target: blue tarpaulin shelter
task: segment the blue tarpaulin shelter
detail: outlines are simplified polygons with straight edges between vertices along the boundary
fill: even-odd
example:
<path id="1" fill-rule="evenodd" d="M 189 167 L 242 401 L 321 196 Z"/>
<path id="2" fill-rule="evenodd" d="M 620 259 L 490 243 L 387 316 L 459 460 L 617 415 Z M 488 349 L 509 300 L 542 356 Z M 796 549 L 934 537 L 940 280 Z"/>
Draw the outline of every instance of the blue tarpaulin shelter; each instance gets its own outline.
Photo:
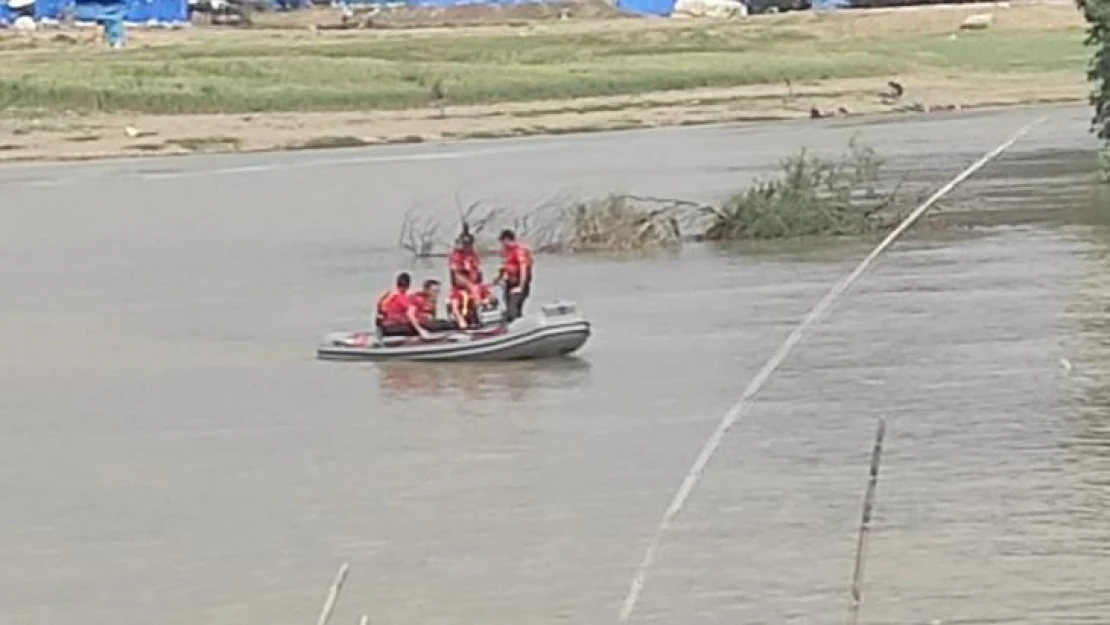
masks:
<path id="1" fill-rule="evenodd" d="M 435 7 L 439 8 L 461 6 L 508 6 L 552 4 L 559 0 L 400 0 L 403 4 L 413 7 Z M 397 0 L 345 0 L 344 4 L 356 6 L 383 4 L 392 4 Z"/>
<path id="2" fill-rule="evenodd" d="M 128 11 L 125 18 L 128 22 L 144 23 L 151 22 L 169 24 L 175 24 L 189 22 L 188 0 L 129 0 L 128 5 Z"/>
<path id="3" fill-rule="evenodd" d="M 675 0 L 616 0 L 616 8 L 621 12 L 635 15 L 668 17 L 673 13 L 676 2 Z"/>
<path id="4" fill-rule="evenodd" d="M 559 0 L 401 0 L 406 6 L 421 7 L 448 7 L 473 5 L 494 6 L 507 6 L 537 4 L 552 4 Z M 675 0 L 616 0 L 616 5 L 619 10 L 630 14 L 668 16 L 673 12 Z M 346 0 L 344 4 L 355 5 L 369 5 L 390 3 L 395 0 Z"/>
<path id="5" fill-rule="evenodd" d="M 105 19 L 113 19 L 116 13 L 122 11 L 124 21 L 132 23 L 147 23 L 178 24 L 188 22 L 188 9 L 187 0 L 101 0 L 94 2 L 83 0 L 35 0 L 35 19 L 59 20 L 71 13 L 78 21 L 101 21 Z M 11 23 L 11 13 L 5 0 L 0 0 L 0 23 Z"/>
<path id="6" fill-rule="evenodd" d="M 0 0 L 0 25 L 6 25 L 14 23 L 20 16 L 32 17 L 34 10 L 34 0 Z"/>
<path id="7" fill-rule="evenodd" d="M 73 16 L 76 21 L 99 23 L 104 27 L 104 31 L 110 45 L 114 47 L 122 45 L 125 37 L 125 29 L 124 25 L 128 9 L 128 0 L 74 0 L 72 6 Z"/>

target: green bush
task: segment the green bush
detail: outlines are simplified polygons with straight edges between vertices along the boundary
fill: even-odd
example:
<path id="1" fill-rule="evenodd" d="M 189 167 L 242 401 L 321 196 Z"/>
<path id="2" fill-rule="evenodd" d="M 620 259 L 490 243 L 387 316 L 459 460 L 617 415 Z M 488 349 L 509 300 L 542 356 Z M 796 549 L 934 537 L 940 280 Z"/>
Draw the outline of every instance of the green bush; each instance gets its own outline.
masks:
<path id="1" fill-rule="evenodd" d="M 1104 142 L 1110 143 L 1110 2 L 1106 0 L 1077 0 L 1077 4 L 1089 24 L 1085 44 L 1095 49 L 1088 65 L 1087 78 L 1092 84 L 1090 102 L 1094 109 L 1091 123 L 1093 132 Z M 1110 181 L 1110 158 L 1105 147 L 1099 158 L 1100 168 L 1104 182 Z"/>
<path id="2" fill-rule="evenodd" d="M 839 158 L 824 158 L 811 155 L 804 150 L 782 161 L 780 174 L 776 177 L 758 181 L 746 190 L 731 197 L 722 206 L 705 208 L 711 220 L 704 234 L 706 240 L 774 239 L 818 235 L 840 235 L 863 234 L 892 225 L 892 217 L 886 209 L 893 202 L 893 194 L 883 195 L 877 189 L 882 162 L 873 149 L 860 146 L 853 139 L 847 152 Z"/>

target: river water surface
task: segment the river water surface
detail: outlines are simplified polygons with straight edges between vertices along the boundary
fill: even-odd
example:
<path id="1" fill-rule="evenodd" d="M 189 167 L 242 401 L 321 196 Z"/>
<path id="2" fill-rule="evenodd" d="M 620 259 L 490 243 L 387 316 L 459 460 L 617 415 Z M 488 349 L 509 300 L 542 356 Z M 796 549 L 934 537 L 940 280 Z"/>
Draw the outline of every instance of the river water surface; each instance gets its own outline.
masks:
<path id="1" fill-rule="evenodd" d="M 817 299 L 860 259 L 866 247 L 738 253 L 694 247 L 674 256 L 635 260 L 540 257 L 536 300 L 561 296 L 578 301 L 597 329 L 577 361 L 501 366 L 382 366 L 315 362 L 312 347 L 322 332 L 364 322 L 376 293 L 405 259 L 391 249 L 395 228 L 366 229 L 352 211 L 316 205 L 295 189 L 274 216 L 248 201 L 248 189 L 219 206 L 212 189 L 228 190 L 229 181 L 150 181 L 133 199 L 96 204 L 89 197 L 117 194 L 125 183 L 109 176 L 84 190 L 10 178 L 0 210 L 0 351 L 0 624 L 235 625 L 313 622 L 339 562 L 353 566 L 334 623 L 353 623 L 363 611 L 383 625 L 611 623 L 658 519 L 699 448 L 750 379 Z M 875 419 L 887 415 L 888 435 L 867 571 L 863 623 L 1097 623 L 1110 615 L 1110 453 L 1107 321 L 1110 233 L 1088 219 L 1058 219 L 991 228 L 969 236 L 921 237 L 897 246 L 803 342 L 765 389 L 749 416 L 730 432 L 660 552 L 633 620 L 648 623 L 832 623 L 843 619 Z M 1006 189 L 1004 163 L 981 183 Z M 988 149 L 1009 131 L 1003 123 L 980 147 Z M 897 125 L 880 130 L 893 143 Z"/>

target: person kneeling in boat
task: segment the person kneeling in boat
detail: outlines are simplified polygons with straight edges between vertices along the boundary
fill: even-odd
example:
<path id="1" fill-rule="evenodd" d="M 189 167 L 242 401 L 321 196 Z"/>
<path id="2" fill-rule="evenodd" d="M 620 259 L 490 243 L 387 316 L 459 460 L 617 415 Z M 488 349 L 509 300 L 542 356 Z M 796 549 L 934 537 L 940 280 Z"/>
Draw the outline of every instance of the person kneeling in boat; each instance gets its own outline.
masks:
<path id="1" fill-rule="evenodd" d="M 459 329 L 475 328 L 482 325 L 480 311 L 496 306 L 496 300 L 492 297 L 488 286 L 480 284 L 465 286 L 459 283 L 452 288 L 448 303 L 448 308 L 452 319 Z"/>
<path id="2" fill-rule="evenodd" d="M 454 321 L 436 318 L 437 305 L 440 288 L 440 282 L 435 279 L 428 279 L 424 281 L 422 291 L 411 295 L 406 313 L 407 320 L 412 331 L 423 339 L 428 340 L 433 332 L 444 332 L 458 330 L 459 326 Z"/>

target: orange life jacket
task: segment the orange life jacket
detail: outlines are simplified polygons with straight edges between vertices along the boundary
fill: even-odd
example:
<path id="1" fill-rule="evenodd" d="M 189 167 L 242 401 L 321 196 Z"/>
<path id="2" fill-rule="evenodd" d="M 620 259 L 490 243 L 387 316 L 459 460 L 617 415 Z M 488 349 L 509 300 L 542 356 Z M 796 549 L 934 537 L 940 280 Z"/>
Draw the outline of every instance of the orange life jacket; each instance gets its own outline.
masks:
<path id="1" fill-rule="evenodd" d="M 533 263 L 533 257 L 530 249 L 524 244 L 517 242 L 511 242 L 502 247 L 502 271 L 507 283 L 511 285 L 519 285 L 530 273 Z"/>
<path id="2" fill-rule="evenodd" d="M 379 298 L 377 304 L 377 319 L 379 325 L 387 326 L 404 325 L 408 323 L 407 312 L 410 302 L 411 295 L 405 290 L 395 288 L 384 292 Z"/>
<path id="3" fill-rule="evenodd" d="M 423 324 L 435 318 L 436 309 L 434 301 L 428 295 L 423 292 L 419 292 L 412 294 L 409 298 L 409 306 L 414 307 L 417 320 Z"/>
<path id="4" fill-rule="evenodd" d="M 454 249 L 449 256 L 449 269 L 451 274 L 452 286 L 456 285 L 457 276 L 461 276 L 472 283 L 482 283 L 482 275 L 480 267 L 480 260 L 478 255 L 474 250 Z"/>

